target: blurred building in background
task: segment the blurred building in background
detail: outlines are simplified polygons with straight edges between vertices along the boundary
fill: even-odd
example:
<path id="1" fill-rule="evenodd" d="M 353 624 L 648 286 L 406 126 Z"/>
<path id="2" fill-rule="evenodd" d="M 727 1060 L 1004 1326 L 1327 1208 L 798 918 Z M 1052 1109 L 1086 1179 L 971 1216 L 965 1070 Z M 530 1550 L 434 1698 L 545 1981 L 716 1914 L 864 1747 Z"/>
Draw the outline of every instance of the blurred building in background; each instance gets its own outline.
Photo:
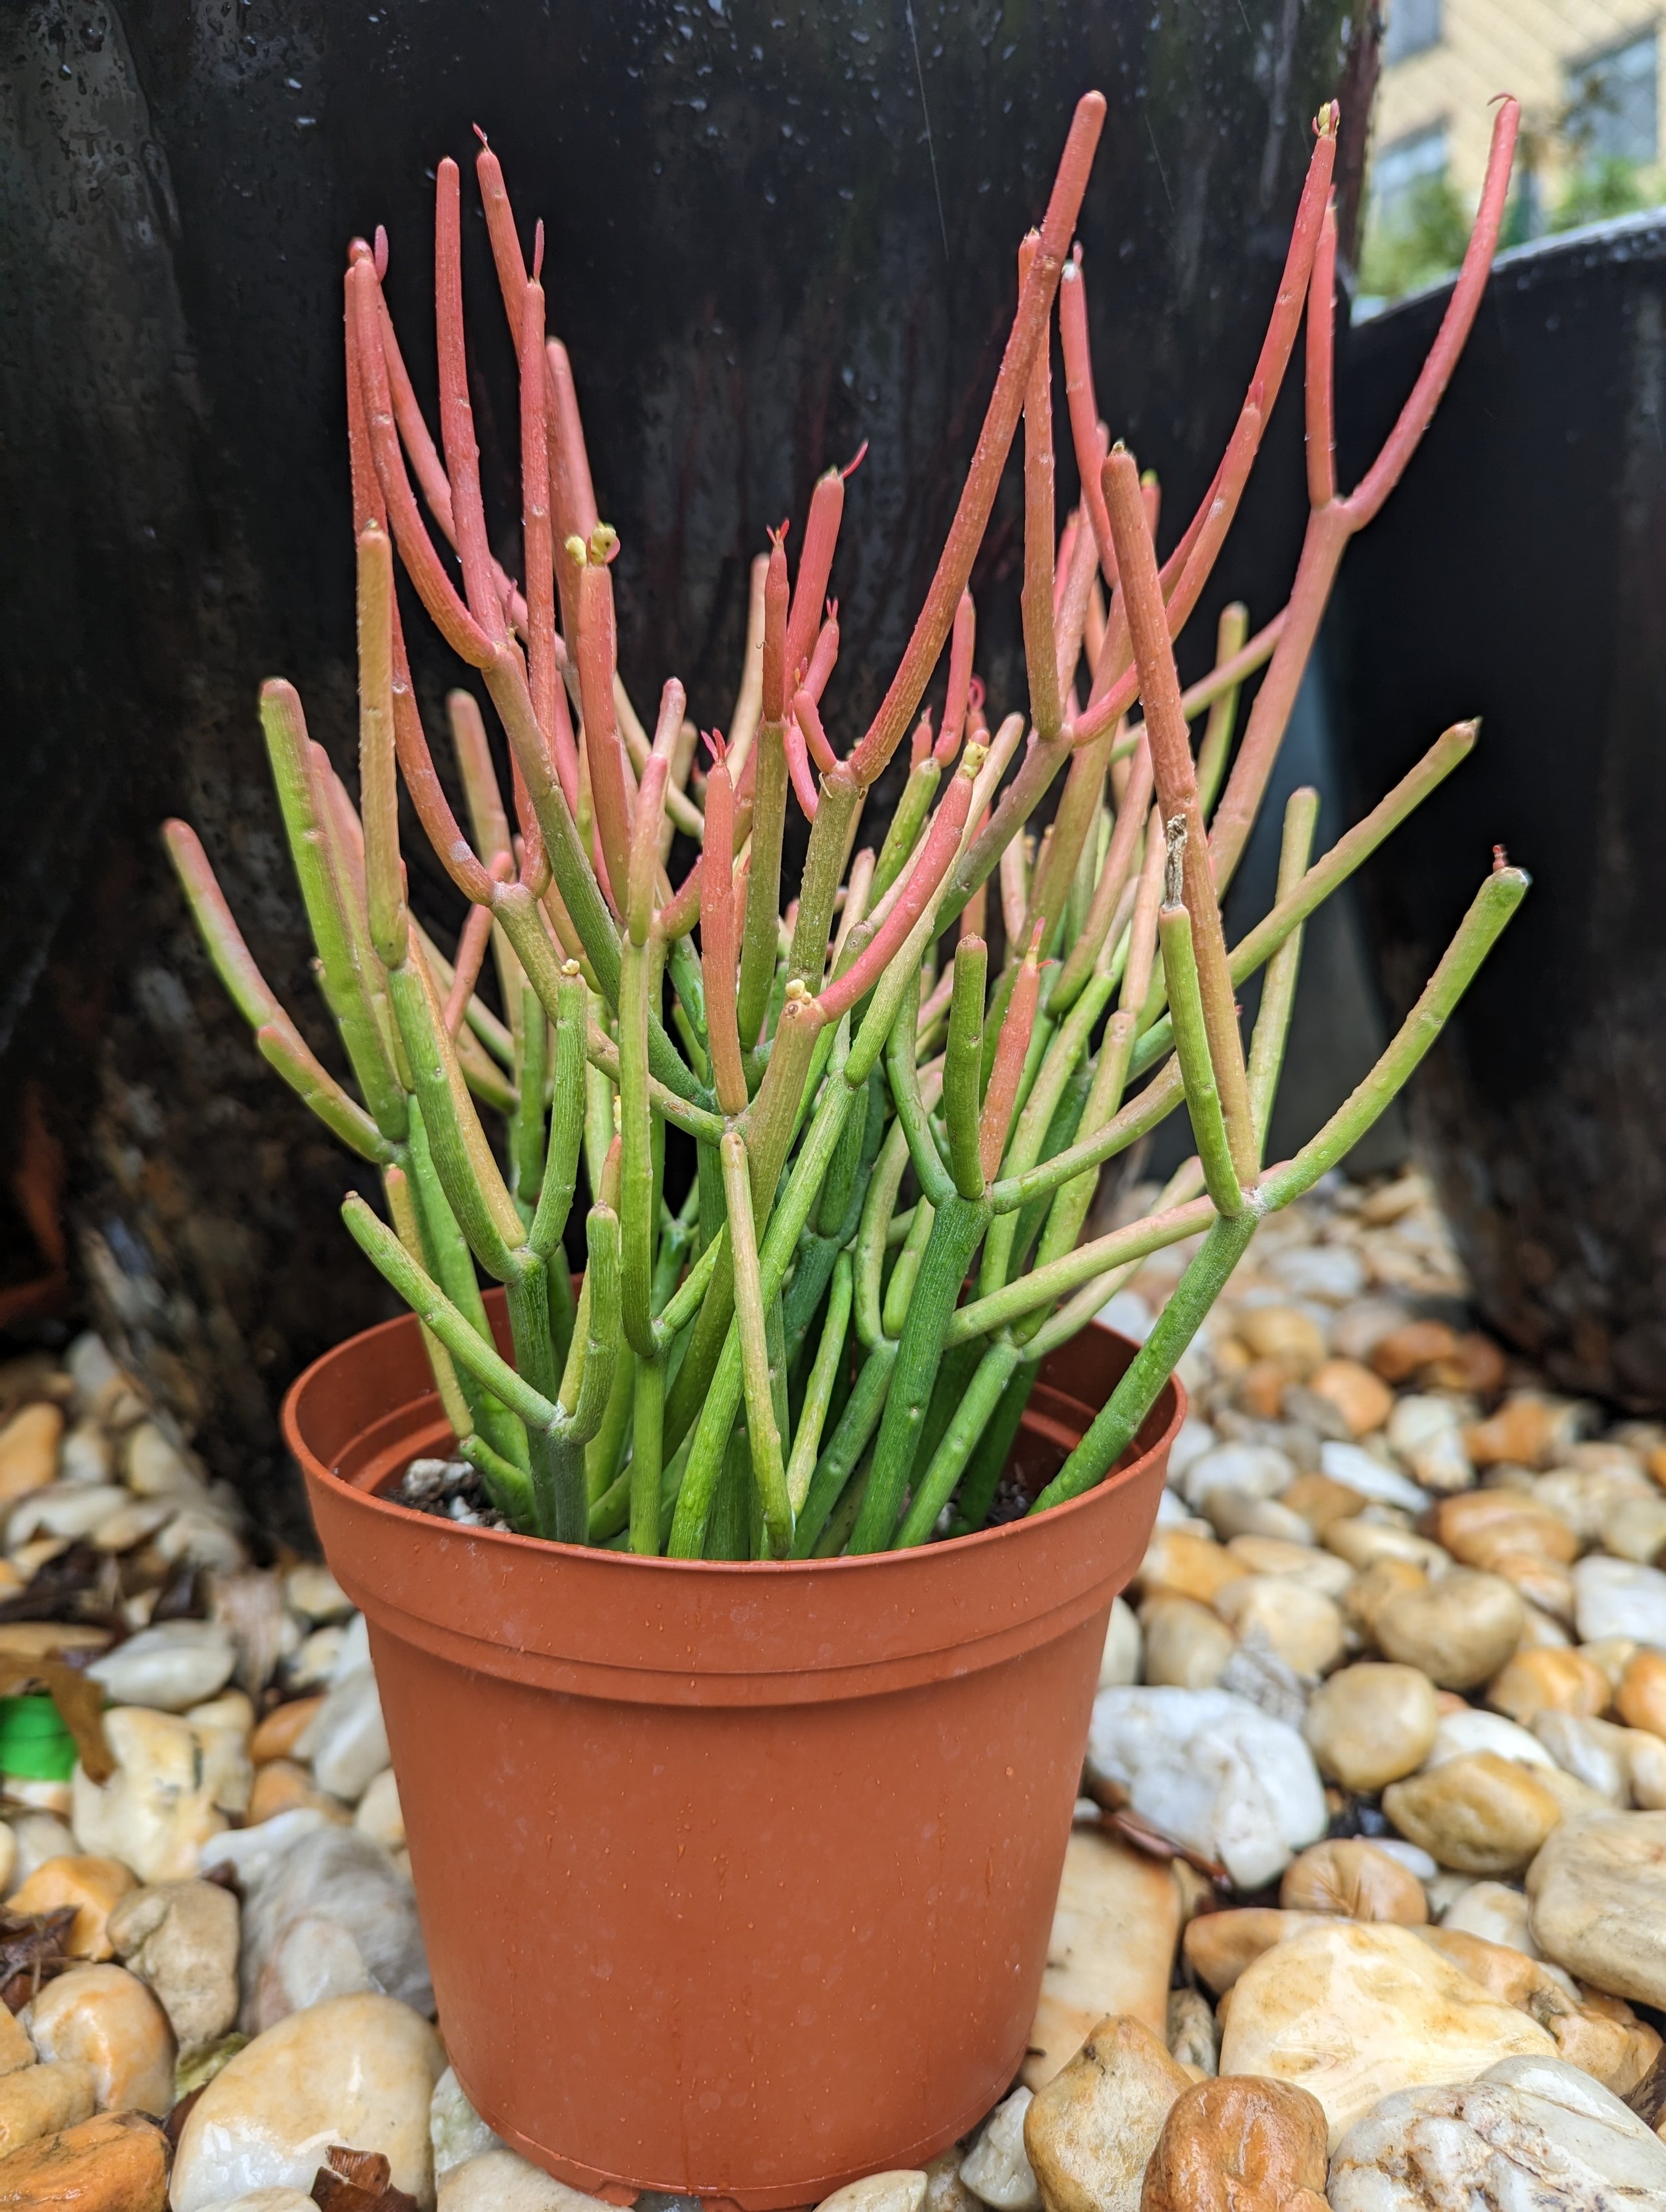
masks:
<path id="1" fill-rule="evenodd" d="M 1511 92 L 1523 102 L 1523 137 L 1505 238 L 1506 245 L 1658 204 L 1666 195 L 1662 115 L 1666 66 L 1666 20 L 1631 0 L 1388 0 L 1381 80 L 1374 117 L 1366 218 L 1359 272 L 1361 305 L 1396 297 L 1456 267 L 1480 191 L 1497 94 Z"/>

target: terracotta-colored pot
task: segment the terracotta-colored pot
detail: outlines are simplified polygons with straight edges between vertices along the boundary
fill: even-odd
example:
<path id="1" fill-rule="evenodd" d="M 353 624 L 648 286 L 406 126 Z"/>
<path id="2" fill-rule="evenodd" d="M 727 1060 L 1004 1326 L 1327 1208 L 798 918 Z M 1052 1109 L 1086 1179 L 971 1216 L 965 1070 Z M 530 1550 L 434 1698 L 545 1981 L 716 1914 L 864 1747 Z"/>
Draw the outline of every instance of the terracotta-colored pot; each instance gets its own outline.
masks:
<path id="1" fill-rule="evenodd" d="M 1023 2057 L 1039 1987 L 1110 1607 L 1146 1547 L 1184 1398 L 1170 1385 L 1140 1435 L 1137 1456 L 1093 1492 L 1049 1514 L 913 1551 L 804 1564 L 676 1563 L 452 1527 L 377 1496 L 415 1455 L 444 1449 L 447 1433 L 412 1319 L 401 1319 L 342 1344 L 301 1376 L 283 1411 L 330 1565 L 368 1619 L 445 2041 L 479 2113 L 519 2152 L 572 2185 L 623 2202 L 641 2188 L 730 2199 L 750 2212 L 811 2203 L 857 2176 L 926 2161 L 974 2124 L 1006 2091 Z M 1097 1325 L 1045 1364 L 1012 1462 L 1037 1487 L 1056 1470 L 1133 1351 Z"/>

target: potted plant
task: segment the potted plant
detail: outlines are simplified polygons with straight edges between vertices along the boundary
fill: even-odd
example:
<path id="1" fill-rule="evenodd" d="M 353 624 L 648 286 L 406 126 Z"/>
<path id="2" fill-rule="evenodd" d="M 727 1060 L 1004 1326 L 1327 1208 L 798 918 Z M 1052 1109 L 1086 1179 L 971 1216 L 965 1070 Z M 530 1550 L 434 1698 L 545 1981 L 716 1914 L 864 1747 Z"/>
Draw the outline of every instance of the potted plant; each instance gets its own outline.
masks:
<path id="1" fill-rule="evenodd" d="M 1396 428 L 1355 493 L 1338 493 L 1330 451 L 1335 106 L 1322 112 L 1285 271 L 1250 389 L 1208 496 L 1159 566 L 1156 488 L 1097 419 L 1074 233 L 1104 110 L 1079 103 L 1041 228 L 1023 242 L 1013 325 L 937 574 L 875 718 L 853 744 L 834 741 L 840 471 L 818 481 L 794 570 L 785 526 L 755 566 L 753 620 L 734 713 L 701 770 L 678 682 L 641 723 L 615 666 L 610 530 L 598 516 L 568 357 L 545 334 L 540 231 L 529 257 L 489 148 L 476 167 L 520 372 L 523 510 L 516 578 L 488 538 L 471 422 L 460 285 L 459 169 L 437 170 L 438 447 L 418 410 L 382 295 L 386 240 L 350 248 L 345 318 L 362 686 L 356 807 L 280 682 L 261 701 L 279 799 L 352 1088 L 323 1067 L 258 975 L 189 827 L 167 835 L 211 953 L 268 1060 L 385 1180 L 388 1220 L 350 1198 L 347 1226 L 413 1314 L 338 1348 L 295 1385 L 285 1415 L 331 1565 L 368 1616 L 449 2051 L 478 2110 L 526 2155 L 592 2191 L 689 2191 L 761 2208 L 804 2203 L 877 2166 L 923 2160 L 976 2120 L 1011 2079 L 1031 2023 L 1110 1601 L 1143 1550 L 1183 1403 L 1173 1367 L 1260 1222 L 1337 1163 L 1415 1067 L 1526 888 L 1501 855 L 1377 1069 L 1292 1161 L 1262 1161 L 1305 918 L 1474 744 L 1459 724 L 1329 854 L 1312 859 L 1313 793 L 1292 799 L 1274 910 L 1229 949 L 1218 903 L 1247 837 L 1343 546 L 1383 501 L 1422 432 L 1477 309 L 1506 189 L 1516 110 L 1505 105 L 1464 276 Z M 1171 650 L 1229 528 L 1304 316 L 1311 533 L 1289 605 L 1252 637 L 1234 608 L 1209 677 L 1183 692 Z M 990 726 L 967 580 L 1022 419 L 1026 702 Z M 397 571 L 476 678 L 508 742 L 512 804 L 496 780 L 478 690 L 448 702 L 468 826 L 452 811 L 409 679 Z M 1083 1239 L 1099 1169 L 1184 1101 L 1198 1148 L 1144 1219 Z M 471 913 L 449 955 L 410 913 L 398 841 L 398 781 Z M 1119 1344 L 1091 1317 L 1144 1255 L 1192 1236 L 1198 1248 L 1144 1345 Z M 384 1494 L 436 1452 L 474 1470 L 494 1525 L 459 1525 Z M 1056 306 L 1080 505 L 1055 529 L 1049 333 Z M 912 731 L 909 778 L 883 842 L 860 843 L 865 797 Z M 794 805 L 812 823 L 798 894 L 781 908 L 782 831 Z M 582 1176 L 586 1267 L 575 1280 L 562 1243 Z M 1247 1052 L 1233 993 L 1268 969 Z M 1239 746 L 1231 752 L 1238 689 L 1266 668 Z M 1056 781 L 1054 819 L 1037 842 L 1026 828 Z M 940 709 L 920 709 L 946 653 Z"/>

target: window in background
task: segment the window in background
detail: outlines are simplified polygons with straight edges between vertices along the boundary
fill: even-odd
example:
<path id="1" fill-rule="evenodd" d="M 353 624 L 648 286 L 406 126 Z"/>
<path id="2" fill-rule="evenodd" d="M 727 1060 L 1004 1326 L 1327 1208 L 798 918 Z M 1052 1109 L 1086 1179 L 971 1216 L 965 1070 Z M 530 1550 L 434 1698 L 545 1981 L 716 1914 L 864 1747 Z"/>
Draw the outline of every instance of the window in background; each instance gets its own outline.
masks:
<path id="1" fill-rule="evenodd" d="M 1450 179 L 1447 125 L 1443 120 L 1407 133 L 1378 149 L 1371 167 L 1365 247 L 1360 265 L 1360 304 L 1398 296 L 1442 275 L 1461 258 L 1467 226 L 1465 213 Z"/>
<path id="2" fill-rule="evenodd" d="M 1589 166 L 1616 161 L 1643 166 L 1654 164 L 1659 154 L 1657 34 L 1652 29 L 1568 69 L 1566 136 Z"/>
<path id="3" fill-rule="evenodd" d="M 1447 131 L 1444 121 L 1416 131 L 1382 148 L 1376 155 L 1371 171 L 1371 213 L 1374 220 L 1392 226 L 1404 222 L 1423 189 L 1444 179 L 1447 167 Z"/>
<path id="4" fill-rule="evenodd" d="M 1386 64 L 1392 66 L 1439 44 L 1443 35 L 1443 0 L 1391 0 L 1383 56 Z"/>

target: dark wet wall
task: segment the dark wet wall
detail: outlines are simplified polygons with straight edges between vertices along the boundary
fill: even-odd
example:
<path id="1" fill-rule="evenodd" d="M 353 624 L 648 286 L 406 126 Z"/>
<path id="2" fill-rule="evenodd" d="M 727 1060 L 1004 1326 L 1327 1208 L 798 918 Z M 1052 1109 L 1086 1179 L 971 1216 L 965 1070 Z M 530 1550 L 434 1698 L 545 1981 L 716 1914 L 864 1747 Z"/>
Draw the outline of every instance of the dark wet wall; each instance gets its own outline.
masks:
<path id="1" fill-rule="evenodd" d="M 1357 792 L 1373 794 L 1402 772 L 1442 726 L 1462 715 L 1483 717 L 1477 753 L 1402 831 L 1363 879 L 1385 985 L 1398 1012 L 1408 1006 L 1500 842 L 1534 877 L 1533 890 L 1409 1097 L 1414 1129 L 1456 1228 L 1487 1319 L 1565 1386 L 1657 1414 L 1666 1410 L 1666 224 L 1657 213 L 1504 256 L 1441 410 L 1396 496 L 1350 556 L 1335 612 L 1338 756 Z M 1343 456 L 1374 451 L 1445 304 L 1441 293 L 1406 303 L 1355 331 L 1346 358 Z"/>

